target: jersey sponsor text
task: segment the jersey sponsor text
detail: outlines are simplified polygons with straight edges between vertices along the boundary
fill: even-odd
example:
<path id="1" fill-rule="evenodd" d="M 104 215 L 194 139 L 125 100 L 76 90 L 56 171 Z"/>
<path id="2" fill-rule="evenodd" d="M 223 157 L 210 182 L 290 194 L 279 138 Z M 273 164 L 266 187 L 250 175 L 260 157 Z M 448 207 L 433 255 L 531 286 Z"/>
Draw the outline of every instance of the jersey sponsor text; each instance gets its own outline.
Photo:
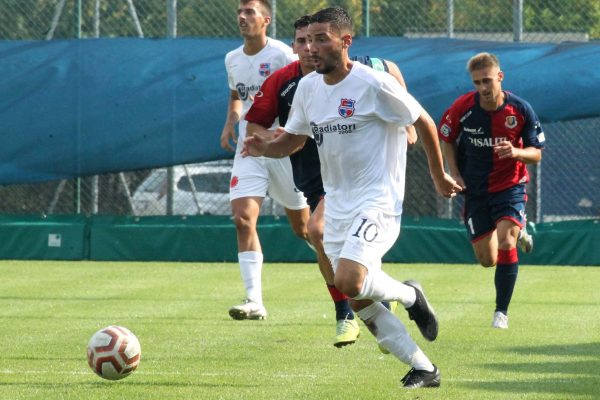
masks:
<path id="1" fill-rule="evenodd" d="M 504 137 L 486 138 L 475 138 L 469 137 L 468 139 L 472 145 L 476 146 L 477 147 L 492 147 L 497 145 L 508 140 Z"/>

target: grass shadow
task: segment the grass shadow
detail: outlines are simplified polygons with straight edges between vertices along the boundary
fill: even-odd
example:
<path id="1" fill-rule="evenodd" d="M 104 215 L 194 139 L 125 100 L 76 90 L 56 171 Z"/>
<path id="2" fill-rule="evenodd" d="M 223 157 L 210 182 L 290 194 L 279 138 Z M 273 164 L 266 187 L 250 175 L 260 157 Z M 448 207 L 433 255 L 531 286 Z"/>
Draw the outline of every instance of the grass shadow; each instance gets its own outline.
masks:
<path id="1" fill-rule="evenodd" d="M 516 353 L 522 357 L 535 356 L 544 356 L 553 357 L 552 361 L 539 361 L 510 363 L 504 362 L 482 364 L 483 368 L 505 372 L 514 373 L 548 375 L 547 378 L 528 380 L 502 380 L 469 382 L 462 384 L 473 389 L 513 393 L 524 393 L 559 394 L 569 398 L 585 395 L 592 396 L 597 396 L 600 385 L 600 376 L 596 373 L 600 368 L 600 343 L 588 343 L 560 345 L 526 346 L 510 347 L 503 350 L 508 353 Z M 580 360 L 583 357 L 590 357 L 591 359 Z"/>

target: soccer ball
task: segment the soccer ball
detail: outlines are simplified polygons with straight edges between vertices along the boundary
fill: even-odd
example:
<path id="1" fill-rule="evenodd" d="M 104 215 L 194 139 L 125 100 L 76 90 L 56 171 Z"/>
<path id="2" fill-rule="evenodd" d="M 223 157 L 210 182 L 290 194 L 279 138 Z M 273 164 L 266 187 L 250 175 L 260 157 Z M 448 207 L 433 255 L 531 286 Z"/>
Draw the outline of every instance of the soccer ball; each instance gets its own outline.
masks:
<path id="1" fill-rule="evenodd" d="M 124 327 L 112 325 L 102 329 L 96 332 L 91 338 L 87 347 L 87 353 L 88 363 L 90 367 L 96 374 L 105 379 L 112 380 L 118 380 L 126 377 L 132 373 L 139 365 L 141 354 L 141 347 L 138 339 L 131 331 Z"/>

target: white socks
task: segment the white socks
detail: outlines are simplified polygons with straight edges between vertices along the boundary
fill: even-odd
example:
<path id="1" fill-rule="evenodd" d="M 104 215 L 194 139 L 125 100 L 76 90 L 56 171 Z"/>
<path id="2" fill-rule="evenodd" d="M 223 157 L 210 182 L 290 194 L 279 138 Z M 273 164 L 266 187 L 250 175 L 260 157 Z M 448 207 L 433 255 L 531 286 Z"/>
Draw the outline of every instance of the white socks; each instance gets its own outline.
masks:
<path id="1" fill-rule="evenodd" d="M 387 301 L 399 301 L 406 308 L 411 307 L 414 303 L 416 299 L 416 294 L 414 288 L 407 285 L 394 279 L 381 270 L 369 270 L 364 280 L 361 292 L 354 298 L 358 300 L 369 299 L 376 302 Z"/>
<path id="2" fill-rule="evenodd" d="M 401 321 L 394 316 L 391 312 L 380 303 L 376 302 L 357 312 L 358 315 L 376 338 L 378 343 L 387 349 L 400 360 L 418 370 L 434 371 L 434 367 L 428 358 L 412 339 Z"/>
<path id="3" fill-rule="evenodd" d="M 238 252 L 238 257 L 241 275 L 246 291 L 248 299 L 260 305 L 263 305 L 262 294 L 262 287 L 261 276 L 263 261 L 263 254 L 255 251 Z"/>

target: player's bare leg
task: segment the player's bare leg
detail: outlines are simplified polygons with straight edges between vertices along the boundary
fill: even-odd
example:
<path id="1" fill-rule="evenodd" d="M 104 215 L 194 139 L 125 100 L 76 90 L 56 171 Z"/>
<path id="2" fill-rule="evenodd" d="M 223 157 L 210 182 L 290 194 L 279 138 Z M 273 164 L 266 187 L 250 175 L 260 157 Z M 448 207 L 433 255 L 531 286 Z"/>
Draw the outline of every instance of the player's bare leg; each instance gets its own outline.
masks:
<path id="1" fill-rule="evenodd" d="M 474 242 L 472 244 L 475 256 L 478 261 L 483 267 L 488 268 L 496 266 L 497 261 L 498 247 L 498 240 L 497 231 L 495 230 L 483 237 L 479 238 Z"/>
<path id="2" fill-rule="evenodd" d="M 262 251 L 256 227 L 260 209 L 263 199 L 262 197 L 242 197 L 231 201 L 233 219 L 236 229 L 238 249 L 238 257 L 241 275 L 246 291 L 246 297 L 242 304 L 237 305 L 230 308 L 229 313 L 232 318 L 240 320 L 245 319 L 266 319 L 267 313 L 263 305 L 262 292 L 262 284 L 261 279 L 263 259 Z"/>
<path id="3" fill-rule="evenodd" d="M 308 224 L 308 232 L 310 243 L 314 246 L 317 256 L 318 263 L 320 271 L 327 285 L 333 286 L 334 282 L 334 273 L 328 258 L 325 253 L 323 246 L 324 222 L 324 201 L 321 200 L 311 215 Z"/>
<path id="4" fill-rule="evenodd" d="M 298 210 L 294 210 L 286 208 L 285 209 L 286 214 L 291 227 L 295 235 L 304 240 L 308 241 L 308 223 L 310 216 L 310 210 L 308 206 Z"/>
<path id="5" fill-rule="evenodd" d="M 314 246 L 317 256 L 317 260 L 320 272 L 324 279 L 331 297 L 334 303 L 336 312 L 336 334 L 334 340 L 334 346 L 340 348 L 355 343 L 360 334 L 360 329 L 350 305 L 349 298 L 335 287 L 334 282 L 334 273 L 328 257 L 326 256 L 323 245 L 324 223 L 324 201 L 321 200 L 311 215 L 308 226 L 308 231 L 310 243 Z"/>

